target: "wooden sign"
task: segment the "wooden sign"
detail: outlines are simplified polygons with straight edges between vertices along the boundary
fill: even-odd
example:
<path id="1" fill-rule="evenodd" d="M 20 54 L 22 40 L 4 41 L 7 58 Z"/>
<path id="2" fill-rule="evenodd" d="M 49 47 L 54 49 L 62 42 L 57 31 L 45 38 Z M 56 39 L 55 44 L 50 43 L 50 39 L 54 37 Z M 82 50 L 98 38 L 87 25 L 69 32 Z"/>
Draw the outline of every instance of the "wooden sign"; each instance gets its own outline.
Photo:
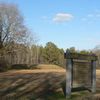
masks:
<path id="1" fill-rule="evenodd" d="M 92 92 L 96 92 L 96 64 L 97 56 L 94 54 L 87 54 L 89 55 L 85 54 L 75 53 L 71 53 L 67 51 L 64 55 L 64 56 L 66 60 L 66 97 L 71 95 L 71 92 L 74 90 L 86 89 Z M 81 87 L 80 88 L 80 89 L 77 88 Z"/>

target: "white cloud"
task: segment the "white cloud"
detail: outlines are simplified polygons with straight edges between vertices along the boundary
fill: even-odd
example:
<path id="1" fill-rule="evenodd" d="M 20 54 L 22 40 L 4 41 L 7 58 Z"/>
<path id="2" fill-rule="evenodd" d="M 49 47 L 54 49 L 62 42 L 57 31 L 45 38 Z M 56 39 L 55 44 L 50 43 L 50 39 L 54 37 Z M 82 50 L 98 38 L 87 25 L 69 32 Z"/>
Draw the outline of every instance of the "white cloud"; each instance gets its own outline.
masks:
<path id="1" fill-rule="evenodd" d="M 58 13 L 54 16 L 53 20 L 54 22 L 63 23 L 61 22 L 66 22 L 72 20 L 73 16 L 71 14 L 67 13 Z"/>

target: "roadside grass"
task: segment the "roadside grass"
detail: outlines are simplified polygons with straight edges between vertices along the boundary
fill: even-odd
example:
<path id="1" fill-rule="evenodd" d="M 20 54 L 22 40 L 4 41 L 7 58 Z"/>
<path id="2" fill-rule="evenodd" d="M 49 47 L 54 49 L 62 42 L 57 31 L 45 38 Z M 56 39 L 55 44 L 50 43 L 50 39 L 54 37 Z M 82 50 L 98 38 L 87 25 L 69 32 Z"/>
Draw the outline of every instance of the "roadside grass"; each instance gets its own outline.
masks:
<path id="1" fill-rule="evenodd" d="M 49 93 L 43 97 L 43 100 L 66 100 L 65 96 L 63 94 L 59 93 Z"/>
<path id="2" fill-rule="evenodd" d="M 45 99 L 46 100 L 46 99 L 49 100 L 66 100 L 65 97 L 64 97 L 61 95 L 56 94 L 54 95 L 50 97 L 50 96 Z"/>
<path id="3" fill-rule="evenodd" d="M 82 92 L 80 93 L 74 93 L 69 97 L 66 99 L 66 98 L 63 94 L 59 93 L 55 93 L 49 94 L 43 99 L 48 100 L 80 100 L 79 97 L 82 97 L 87 94 L 84 93 Z"/>
<path id="4" fill-rule="evenodd" d="M 71 96 L 66 98 L 63 94 L 59 93 L 55 93 L 49 94 L 42 100 L 100 100 L 100 97 L 93 96 L 95 95 L 91 93 L 86 91 L 82 91 L 80 92 L 76 92 L 71 94 Z"/>
<path id="5" fill-rule="evenodd" d="M 89 92 L 86 91 L 81 91 L 81 92 L 75 92 L 71 94 L 71 96 L 70 97 L 68 97 L 67 98 L 64 96 L 65 95 L 59 92 L 58 93 L 56 92 L 55 94 L 54 92 L 49 92 L 49 93 L 42 97 L 35 98 L 34 94 L 32 94 L 30 95 L 31 97 L 28 96 L 24 96 L 20 98 L 18 100 L 100 100 L 100 97 L 93 96 L 95 95 Z M 11 100 L 13 100 L 13 98 L 11 98 Z M 15 98 L 14 98 L 15 99 Z M 17 99 L 17 98 L 16 98 Z M 10 100 L 10 99 L 9 100 Z"/>

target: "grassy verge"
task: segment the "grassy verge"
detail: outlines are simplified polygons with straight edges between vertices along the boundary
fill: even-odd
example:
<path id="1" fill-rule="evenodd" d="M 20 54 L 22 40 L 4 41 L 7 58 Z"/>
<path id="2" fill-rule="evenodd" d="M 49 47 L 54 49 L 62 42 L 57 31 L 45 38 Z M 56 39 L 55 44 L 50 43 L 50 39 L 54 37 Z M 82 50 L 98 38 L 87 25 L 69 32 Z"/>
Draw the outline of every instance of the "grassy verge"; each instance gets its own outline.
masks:
<path id="1" fill-rule="evenodd" d="M 78 92 L 72 93 L 72 95 L 66 99 L 66 98 L 63 94 L 59 93 L 48 94 L 43 100 L 100 100 L 100 97 L 97 97 L 90 93 L 86 91 L 81 91 L 83 92 Z"/>
<path id="2" fill-rule="evenodd" d="M 60 93 L 50 93 L 42 98 L 44 99 L 42 100 L 66 100 L 64 95 Z"/>

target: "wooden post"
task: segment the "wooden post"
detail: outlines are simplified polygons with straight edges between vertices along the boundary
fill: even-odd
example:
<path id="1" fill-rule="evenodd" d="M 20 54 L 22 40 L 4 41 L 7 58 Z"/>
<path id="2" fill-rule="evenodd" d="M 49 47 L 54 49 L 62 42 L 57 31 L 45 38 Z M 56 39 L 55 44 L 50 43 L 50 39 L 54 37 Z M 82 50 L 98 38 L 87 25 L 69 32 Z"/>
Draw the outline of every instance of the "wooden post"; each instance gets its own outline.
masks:
<path id="1" fill-rule="evenodd" d="M 67 59 L 67 63 L 66 68 L 67 66 L 66 71 L 66 98 L 68 98 L 71 94 L 72 82 L 72 59 Z"/>
<path id="2" fill-rule="evenodd" d="M 91 60 L 93 61 L 91 61 L 92 73 L 92 80 L 91 78 L 92 82 L 91 81 L 92 85 L 91 83 L 92 86 L 92 92 L 95 93 L 96 91 L 96 61 Z"/>

